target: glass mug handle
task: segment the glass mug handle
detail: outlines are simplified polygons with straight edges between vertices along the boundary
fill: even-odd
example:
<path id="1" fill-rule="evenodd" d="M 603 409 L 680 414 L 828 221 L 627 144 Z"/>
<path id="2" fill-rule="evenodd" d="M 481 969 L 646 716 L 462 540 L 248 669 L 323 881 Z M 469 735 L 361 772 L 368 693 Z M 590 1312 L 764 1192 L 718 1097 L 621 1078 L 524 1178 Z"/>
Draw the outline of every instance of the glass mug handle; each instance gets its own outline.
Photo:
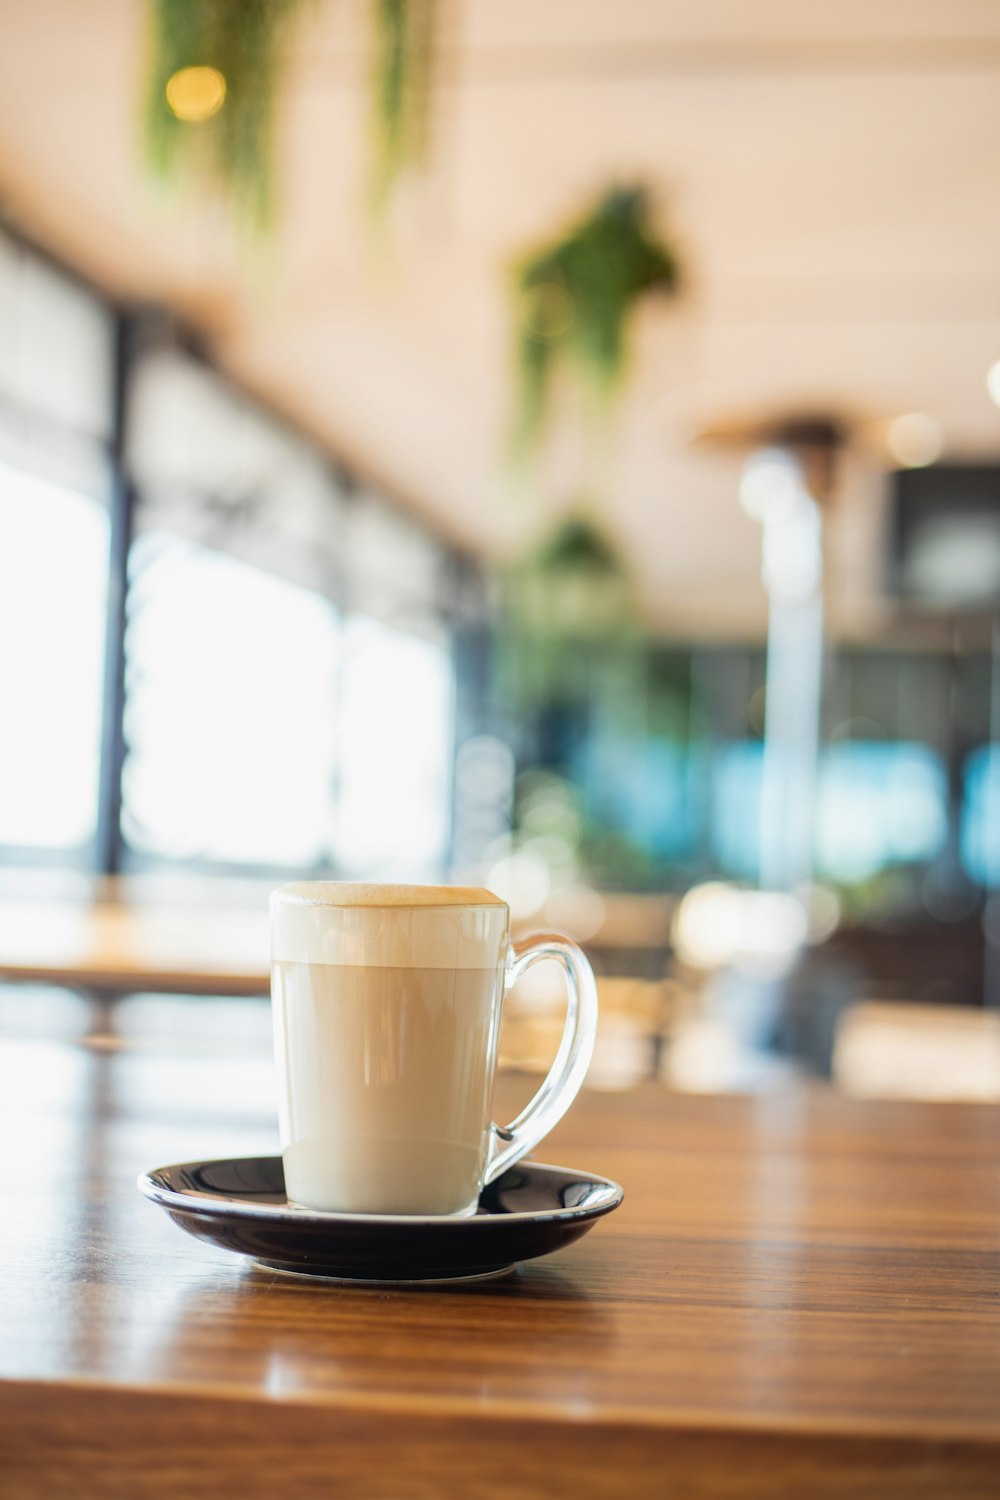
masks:
<path id="1" fill-rule="evenodd" d="M 508 1127 L 491 1124 L 491 1151 L 483 1185 L 489 1184 L 536 1146 L 562 1118 L 577 1095 L 585 1077 L 593 1053 L 597 1026 L 597 992 L 593 972 L 584 954 L 574 942 L 557 934 L 540 934 L 523 943 L 511 943 L 505 973 L 504 997 L 529 968 L 543 960 L 556 960 L 563 970 L 567 989 L 566 1021 L 557 1054 L 546 1078 L 532 1100 Z"/>

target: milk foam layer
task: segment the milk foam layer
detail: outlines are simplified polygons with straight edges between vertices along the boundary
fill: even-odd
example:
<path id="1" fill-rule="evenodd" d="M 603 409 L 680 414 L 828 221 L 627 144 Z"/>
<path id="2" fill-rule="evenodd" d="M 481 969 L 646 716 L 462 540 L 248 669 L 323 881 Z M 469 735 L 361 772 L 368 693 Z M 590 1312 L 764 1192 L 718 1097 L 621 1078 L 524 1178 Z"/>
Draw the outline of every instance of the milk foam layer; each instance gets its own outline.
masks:
<path id="1" fill-rule="evenodd" d="M 270 896 L 272 962 L 409 968 L 493 969 L 502 961 L 507 943 L 509 914 L 507 906 L 488 890 L 464 887 L 384 885 L 339 882 L 300 882 L 280 888 Z"/>
<path id="2" fill-rule="evenodd" d="M 501 899 L 486 889 L 451 885 L 431 886 L 404 884 L 363 883 L 340 881 L 306 881 L 286 884 L 274 893 L 275 898 L 308 904 L 340 907 L 395 908 L 458 907 L 471 905 L 505 906 Z"/>

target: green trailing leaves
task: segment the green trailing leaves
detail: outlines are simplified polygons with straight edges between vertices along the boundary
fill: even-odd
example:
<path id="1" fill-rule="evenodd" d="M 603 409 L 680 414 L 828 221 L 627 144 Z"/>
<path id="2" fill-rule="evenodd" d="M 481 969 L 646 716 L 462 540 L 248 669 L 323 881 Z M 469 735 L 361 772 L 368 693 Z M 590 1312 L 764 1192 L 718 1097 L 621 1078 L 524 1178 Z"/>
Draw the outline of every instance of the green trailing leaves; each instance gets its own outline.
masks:
<path id="1" fill-rule="evenodd" d="M 541 433 L 548 414 L 554 378 L 562 365 L 576 370 L 605 403 L 617 388 L 625 368 L 629 319 L 641 299 L 651 293 L 673 294 L 679 286 L 679 265 L 672 249 L 657 239 L 651 227 L 648 198 L 642 187 L 613 188 L 560 240 L 547 245 L 519 265 L 515 280 L 519 399 L 518 442 L 529 446 Z"/>
<path id="2" fill-rule="evenodd" d="M 436 0 L 373 0 L 375 29 L 374 74 L 372 85 L 373 127 L 371 194 L 375 215 L 381 214 L 397 181 L 407 168 L 421 163 L 427 151 L 435 52 L 437 11 Z"/>
<path id="3" fill-rule="evenodd" d="M 241 218 L 258 228 L 267 226 L 273 218 L 275 200 L 273 150 L 274 113 L 286 33 L 303 0 L 152 0 L 152 43 L 147 88 L 146 117 L 147 154 L 152 169 L 163 178 L 200 177 L 210 189 L 224 192 Z M 214 68 L 224 79 L 225 97 L 220 107 L 206 119 L 179 118 L 168 102 L 168 85 L 184 68 Z"/>
<path id="4" fill-rule="evenodd" d="M 633 579 L 619 552 L 603 530 L 587 514 L 579 513 L 569 517 L 506 573 L 504 616 L 500 634 L 500 668 L 506 696 L 520 706 L 614 698 L 630 691 L 635 651 L 638 639 Z"/>
<path id="5" fill-rule="evenodd" d="M 147 158 L 153 171 L 163 179 L 200 181 L 207 190 L 226 195 L 238 217 L 258 230 L 273 223 L 275 204 L 274 140 L 275 106 L 287 34 L 304 0 L 149 0 L 152 34 L 145 105 Z M 404 170 L 421 162 L 427 151 L 437 32 L 437 0 L 370 0 L 373 40 L 371 92 L 370 200 L 376 217 L 381 215 Z M 168 100 L 168 86 L 184 69 L 214 69 L 224 81 L 225 96 L 221 106 L 203 118 L 180 117 Z"/>
<path id="6" fill-rule="evenodd" d="M 555 379 L 566 368 L 606 407 L 620 385 L 627 362 L 629 323 L 641 299 L 653 293 L 673 294 L 680 283 L 676 254 L 653 233 L 645 190 L 632 187 L 609 190 L 560 240 L 548 244 L 519 264 L 515 281 L 519 400 L 518 441 L 522 451 L 540 438 L 549 415 Z M 634 691 L 641 654 L 633 581 L 616 548 L 585 512 L 572 517 L 507 575 L 506 616 L 501 638 L 501 666 L 511 700 L 525 704 L 585 702 L 598 714 L 612 705 L 625 718 L 641 695 Z"/>

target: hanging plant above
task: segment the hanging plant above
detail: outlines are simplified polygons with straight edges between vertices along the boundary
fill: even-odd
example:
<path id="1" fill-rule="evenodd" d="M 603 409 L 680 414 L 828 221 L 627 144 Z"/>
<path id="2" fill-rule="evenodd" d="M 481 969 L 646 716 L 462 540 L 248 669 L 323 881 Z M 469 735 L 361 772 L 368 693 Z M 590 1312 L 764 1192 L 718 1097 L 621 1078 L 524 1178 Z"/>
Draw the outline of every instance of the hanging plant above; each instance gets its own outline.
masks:
<path id="1" fill-rule="evenodd" d="M 619 552 L 602 527 L 584 511 L 569 515 L 518 563 L 509 579 L 508 598 L 521 625 L 541 635 L 564 637 L 576 641 L 591 638 L 604 638 L 633 623 L 633 586 L 631 574 Z"/>
<path id="2" fill-rule="evenodd" d="M 620 383 L 626 365 L 628 324 L 640 300 L 650 293 L 675 294 L 681 277 L 674 250 L 654 236 L 646 191 L 639 187 L 611 189 L 562 239 L 546 245 L 517 267 L 515 285 L 519 397 L 518 440 L 525 447 L 539 438 L 548 416 L 556 373 L 564 366 L 576 372 L 605 405 Z"/>
<path id="3" fill-rule="evenodd" d="M 375 30 L 374 73 L 372 82 L 373 136 L 371 179 L 371 201 L 376 218 L 382 214 L 397 182 L 408 168 L 420 165 L 427 153 L 436 44 L 438 0 L 373 0 Z"/>
<path id="4" fill-rule="evenodd" d="M 631 680 L 630 664 L 640 638 L 633 574 L 620 550 L 587 507 L 567 516 L 507 570 L 504 580 L 504 606 L 499 637 L 501 672 L 510 701 L 524 704 L 585 698 L 599 692 L 601 697 L 620 696 Z"/>
<path id="5" fill-rule="evenodd" d="M 272 224 L 275 206 L 273 146 L 275 104 L 288 34 L 296 15 L 305 8 L 302 0 L 149 0 L 152 34 L 146 92 L 146 149 L 151 170 L 162 179 L 199 180 L 208 190 L 224 193 L 243 222 L 259 230 Z M 396 184 L 407 170 L 421 163 L 427 152 L 437 32 L 438 0 L 369 0 L 373 39 L 370 98 L 369 198 L 376 220 L 382 216 Z"/>
<path id="6" fill-rule="evenodd" d="M 273 129 L 275 97 L 282 67 L 286 33 L 303 0 L 152 0 L 152 45 L 147 87 L 146 134 L 148 160 L 155 173 L 165 179 L 199 175 L 210 187 L 224 192 L 241 218 L 258 229 L 271 223 L 274 210 Z"/>

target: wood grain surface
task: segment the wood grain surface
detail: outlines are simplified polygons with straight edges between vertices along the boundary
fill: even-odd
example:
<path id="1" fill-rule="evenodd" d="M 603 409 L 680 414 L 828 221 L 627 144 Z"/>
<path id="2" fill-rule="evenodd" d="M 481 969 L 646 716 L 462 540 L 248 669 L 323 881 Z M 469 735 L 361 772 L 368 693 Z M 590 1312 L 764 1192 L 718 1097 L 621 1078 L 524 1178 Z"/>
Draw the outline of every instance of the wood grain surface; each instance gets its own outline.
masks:
<path id="1" fill-rule="evenodd" d="M 168 1161 L 274 1150 L 273 1089 L 267 1057 L 238 1048 L 228 1060 L 158 1036 L 122 1052 L 74 1041 L 0 1038 L 0 1116 L 5 1124 L 0 1302 L 0 1496 L 410 1496 L 638 1495 L 995 1497 L 1000 1491 L 1000 1113 L 989 1106 L 858 1103 L 816 1088 L 748 1098 L 681 1097 L 649 1086 L 627 1094 L 587 1092 L 539 1155 L 613 1176 L 626 1186 L 626 1204 L 580 1243 L 501 1282 L 458 1290 L 347 1290 L 287 1281 L 184 1235 L 134 1189 L 137 1172 Z M 529 1080 L 504 1077 L 497 1111 L 505 1118 L 532 1089 Z"/>

